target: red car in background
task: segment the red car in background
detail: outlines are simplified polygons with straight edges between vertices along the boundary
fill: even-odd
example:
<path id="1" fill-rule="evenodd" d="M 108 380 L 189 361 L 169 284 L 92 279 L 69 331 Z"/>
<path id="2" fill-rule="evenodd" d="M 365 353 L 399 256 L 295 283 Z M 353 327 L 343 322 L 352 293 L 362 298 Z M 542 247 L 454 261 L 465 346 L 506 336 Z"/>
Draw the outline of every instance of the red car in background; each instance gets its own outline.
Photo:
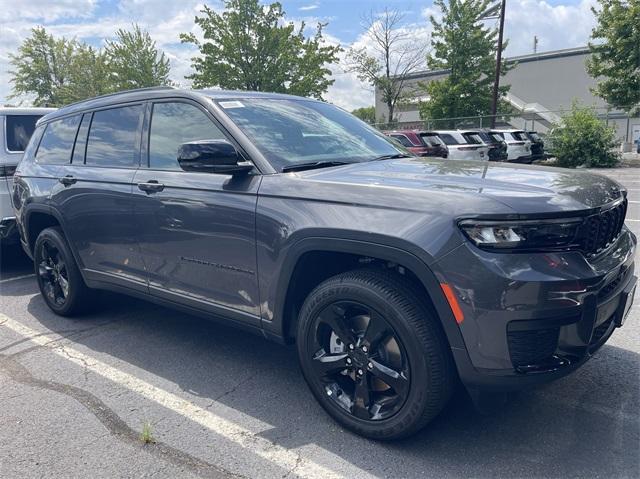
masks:
<path id="1" fill-rule="evenodd" d="M 435 132 L 414 130 L 397 130 L 382 132 L 386 135 L 396 140 L 400 143 L 412 153 L 418 156 L 422 156 L 448 158 L 448 148 Z"/>

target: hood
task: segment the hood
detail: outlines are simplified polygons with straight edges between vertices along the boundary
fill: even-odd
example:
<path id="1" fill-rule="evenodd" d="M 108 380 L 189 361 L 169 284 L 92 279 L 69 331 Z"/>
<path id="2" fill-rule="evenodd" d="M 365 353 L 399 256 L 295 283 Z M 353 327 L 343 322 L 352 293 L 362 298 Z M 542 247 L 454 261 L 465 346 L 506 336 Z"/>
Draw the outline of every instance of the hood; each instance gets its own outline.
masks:
<path id="1" fill-rule="evenodd" d="M 377 203 L 390 195 L 398 198 L 420 192 L 420 200 L 437 195 L 440 202 L 450 197 L 452 201 L 459 201 L 461 196 L 473 196 L 479 202 L 475 205 L 480 208 L 484 200 L 491 199 L 511 209 L 514 214 L 546 214 L 593 209 L 621 198 L 623 187 L 605 176 L 584 171 L 548 167 L 474 161 L 446 160 L 427 158 L 408 158 L 404 159 L 366 162 L 296 173 L 300 179 L 324 184 L 362 186 L 371 194 L 360 197 L 365 204 L 368 196 L 378 198 Z M 330 188 L 334 193 L 344 188 Z"/>

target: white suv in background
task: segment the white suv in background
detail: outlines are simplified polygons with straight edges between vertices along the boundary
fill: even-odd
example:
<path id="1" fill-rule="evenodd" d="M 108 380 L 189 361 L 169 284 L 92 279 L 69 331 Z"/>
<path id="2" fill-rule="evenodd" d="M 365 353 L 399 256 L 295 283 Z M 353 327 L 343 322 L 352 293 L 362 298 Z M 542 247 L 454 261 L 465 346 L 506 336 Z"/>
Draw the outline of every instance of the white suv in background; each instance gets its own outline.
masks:
<path id="1" fill-rule="evenodd" d="M 520 163 L 531 163 L 533 159 L 531 151 L 531 141 L 525 131 L 513 129 L 493 130 L 490 133 L 497 133 L 504 139 L 507 145 L 507 151 L 508 157 L 506 161 Z"/>
<path id="2" fill-rule="evenodd" d="M 488 155 L 489 147 L 482 142 L 475 132 L 467 132 L 456 130 L 436 130 L 438 136 L 447 146 L 449 150 L 449 159 L 470 160 L 488 160 Z"/>
<path id="3" fill-rule="evenodd" d="M 25 108 L 4 107 L 0 109 L 0 139 L 2 146 L 0 153 L 0 242 L 5 243 L 15 242 L 17 238 L 17 231 L 15 227 L 15 220 L 10 194 L 12 190 L 13 174 L 34 131 L 36 122 L 44 115 L 56 109 L 50 108 Z"/>

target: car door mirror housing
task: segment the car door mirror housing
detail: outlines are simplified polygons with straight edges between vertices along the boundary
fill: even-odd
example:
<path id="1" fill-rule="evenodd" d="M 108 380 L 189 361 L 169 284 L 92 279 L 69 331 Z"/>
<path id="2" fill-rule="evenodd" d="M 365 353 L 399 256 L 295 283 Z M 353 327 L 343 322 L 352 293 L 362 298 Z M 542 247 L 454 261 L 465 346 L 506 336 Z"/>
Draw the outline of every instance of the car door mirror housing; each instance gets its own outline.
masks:
<path id="1" fill-rule="evenodd" d="M 180 146 L 177 159 L 180 166 L 184 171 L 235 175 L 247 173 L 253 169 L 253 165 L 245 161 L 234 146 L 226 140 L 201 140 L 192 142 L 185 143 Z"/>

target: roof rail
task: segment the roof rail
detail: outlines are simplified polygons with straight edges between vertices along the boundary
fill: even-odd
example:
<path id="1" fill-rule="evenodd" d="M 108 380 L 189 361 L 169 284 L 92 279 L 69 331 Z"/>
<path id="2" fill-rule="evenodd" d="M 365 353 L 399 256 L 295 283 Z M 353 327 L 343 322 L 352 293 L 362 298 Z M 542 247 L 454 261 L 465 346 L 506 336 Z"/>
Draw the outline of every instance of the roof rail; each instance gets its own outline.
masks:
<path id="1" fill-rule="evenodd" d="M 153 86 L 151 87 L 145 87 L 115 92 L 105 94 L 77 101 L 63 106 L 63 108 L 82 103 L 92 100 L 105 98 L 119 95 L 129 93 L 145 91 L 163 90 L 172 89 L 177 89 L 173 86 Z"/>

